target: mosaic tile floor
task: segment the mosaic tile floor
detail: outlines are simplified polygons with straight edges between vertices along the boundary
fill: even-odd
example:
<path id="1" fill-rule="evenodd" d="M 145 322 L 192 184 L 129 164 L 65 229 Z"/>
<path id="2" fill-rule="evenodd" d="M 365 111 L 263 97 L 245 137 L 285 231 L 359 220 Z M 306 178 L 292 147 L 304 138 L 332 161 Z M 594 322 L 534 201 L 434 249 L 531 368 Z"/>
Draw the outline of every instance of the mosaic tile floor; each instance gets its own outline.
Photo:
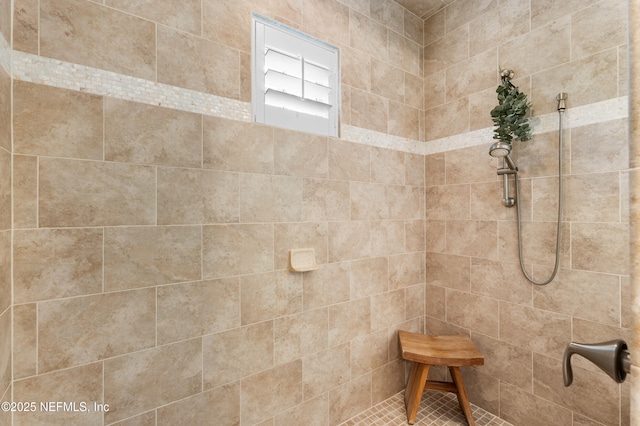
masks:
<path id="1" fill-rule="evenodd" d="M 432 392 L 425 392 L 423 396 L 414 426 L 467 426 L 467 423 L 460 409 L 456 396 L 452 393 Z M 380 403 L 366 411 L 343 423 L 339 426 L 407 426 L 406 413 L 404 405 L 404 390 L 390 398 Z M 511 424 L 476 406 L 471 404 L 472 411 L 476 426 L 511 426 Z"/>

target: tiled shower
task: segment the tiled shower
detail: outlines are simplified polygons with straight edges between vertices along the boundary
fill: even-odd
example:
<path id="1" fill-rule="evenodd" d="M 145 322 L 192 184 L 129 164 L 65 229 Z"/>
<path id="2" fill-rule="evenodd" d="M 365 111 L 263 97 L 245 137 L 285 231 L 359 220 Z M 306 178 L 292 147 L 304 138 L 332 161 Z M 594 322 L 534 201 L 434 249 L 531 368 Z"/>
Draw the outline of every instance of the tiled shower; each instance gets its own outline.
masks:
<path id="1" fill-rule="evenodd" d="M 630 149 L 627 0 L 458 0 L 454 1 L 328 0 L 196 0 L 131 2 L 120 0 L 0 0 L 0 252 L 0 391 L 2 401 L 52 401 L 108 404 L 108 410 L 0 413 L 0 424 L 239 425 L 337 425 L 402 391 L 407 367 L 398 354 L 397 331 L 469 334 L 485 355 L 486 365 L 463 372 L 472 403 L 516 425 L 636 425 L 629 415 L 632 383 L 616 384 L 588 363 L 575 359 L 575 384 L 562 387 L 561 355 L 567 342 L 633 338 L 630 190 Z M 251 123 L 250 12 L 272 18 L 340 47 L 342 93 L 340 138 L 328 138 Z M 556 93 L 569 92 L 565 153 L 566 191 L 561 267 L 558 278 L 547 287 L 533 287 L 522 278 L 517 260 L 515 210 L 502 207 L 496 160 L 488 155 L 499 67 L 514 69 L 517 84 L 532 100 L 534 139 L 513 149 L 521 169 L 526 265 L 535 276 L 546 276 L 553 264 L 557 174 Z M 314 247 L 320 269 L 300 274 L 287 271 L 288 249 Z"/>

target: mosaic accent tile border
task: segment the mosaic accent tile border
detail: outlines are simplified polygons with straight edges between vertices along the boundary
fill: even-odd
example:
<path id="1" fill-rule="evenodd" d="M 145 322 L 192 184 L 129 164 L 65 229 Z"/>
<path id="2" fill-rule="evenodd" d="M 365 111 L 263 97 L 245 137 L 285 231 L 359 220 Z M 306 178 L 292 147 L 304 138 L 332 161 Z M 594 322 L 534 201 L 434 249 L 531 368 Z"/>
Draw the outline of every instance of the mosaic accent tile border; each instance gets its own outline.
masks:
<path id="1" fill-rule="evenodd" d="M 423 396 L 414 426 L 467 426 L 467 422 L 459 406 L 455 395 L 451 393 L 433 392 L 426 392 Z M 394 426 L 404 426 L 408 425 L 404 403 L 404 391 L 397 394 L 350 419 L 339 426 L 371 426 L 375 425 Z M 471 404 L 472 413 L 477 426 L 511 426 L 511 424 L 476 406 Z"/>
<path id="2" fill-rule="evenodd" d="M 12 50 L 4 38 L 0 34 L 0 64 L 8 74 L 19 80 L 85 92 L 207 115 L 247 122 L 252 120 L 251 104 L 226 98 L 107 71 Z M 366 145 L 425 155 L 449 151 L 474 146 L 492 143 L 493 129 L 487 128 L 426 142 L 417 141 L 343 124 L 341 128 L 341 139 Z M 584 106 L 568 108 L 565 115 L 565 128 L 578 127 L 628 117 L 628 97 L 624 96 Z M 558 113 L 553 113 L 531 118 L 531 123 L 534 134 L 552 131 L 558 128 Z"/>

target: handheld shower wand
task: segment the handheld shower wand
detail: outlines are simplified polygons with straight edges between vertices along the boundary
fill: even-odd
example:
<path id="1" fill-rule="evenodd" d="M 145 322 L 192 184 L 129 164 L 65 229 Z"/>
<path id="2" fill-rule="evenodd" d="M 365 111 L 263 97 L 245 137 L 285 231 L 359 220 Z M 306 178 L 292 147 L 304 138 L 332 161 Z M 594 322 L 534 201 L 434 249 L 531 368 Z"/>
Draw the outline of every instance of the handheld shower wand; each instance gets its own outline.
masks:
<path id="1" fill-rule="evenodd" d="M 515 206 L 515 199 L 510 196 L 509 177 L 510 174 L 516 174 L 518 170 L 510 154 L 511 150 L 511 145 L 500 141 L 493 144 L 490 149 L 489 153 L 492 157 L 501 158 L 503 159 L 503 167 L 497 170 L 497 174 L 503 176 L 503 195 L 502 204 L 506 207 L 511 207 Z"/>

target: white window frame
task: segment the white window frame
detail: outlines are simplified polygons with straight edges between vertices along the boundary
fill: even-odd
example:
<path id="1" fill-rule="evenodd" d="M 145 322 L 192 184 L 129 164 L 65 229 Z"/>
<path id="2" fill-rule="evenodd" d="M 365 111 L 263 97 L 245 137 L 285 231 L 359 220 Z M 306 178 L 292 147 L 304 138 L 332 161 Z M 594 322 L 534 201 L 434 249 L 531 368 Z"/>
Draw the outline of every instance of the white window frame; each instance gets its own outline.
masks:
<path id="1" fill-rule="evenodd" d="M 252 105 L 254 121 L 270 125 L 327 136 L 338 137 L 338 125 L 340 97 L 339 52 L 338 48 L 271 19 L 252 13 Z"/>

